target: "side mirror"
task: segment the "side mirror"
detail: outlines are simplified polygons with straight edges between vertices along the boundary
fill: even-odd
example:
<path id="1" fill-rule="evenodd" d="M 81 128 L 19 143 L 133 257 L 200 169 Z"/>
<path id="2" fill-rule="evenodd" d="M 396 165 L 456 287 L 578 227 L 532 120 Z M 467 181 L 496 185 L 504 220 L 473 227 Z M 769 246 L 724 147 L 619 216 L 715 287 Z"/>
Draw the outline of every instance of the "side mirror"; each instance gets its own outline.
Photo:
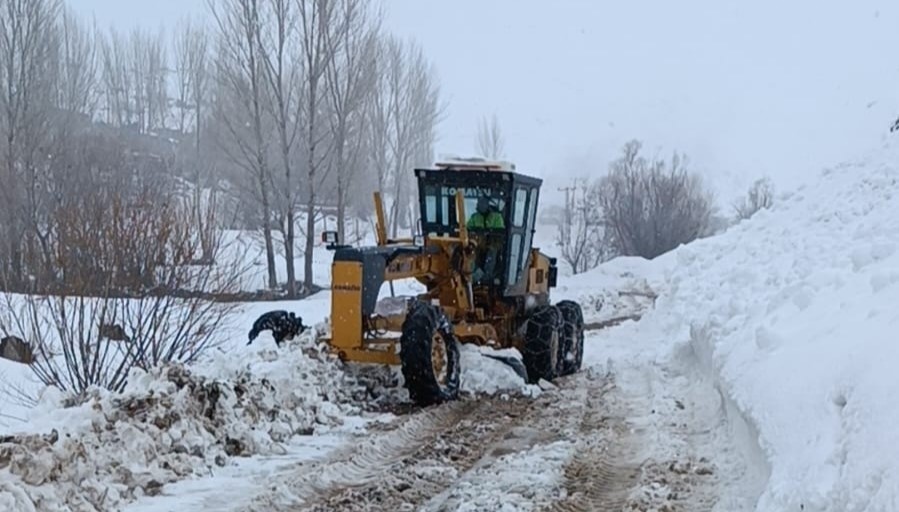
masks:
<path id="1" fill-rule="evenodd" d="M 322 234 L 322 242 L 326 244 L 326 248 L 329 250 L 335 249 L 338 242 L 338 233 L 335 231 L 324 231 Z"/>
<path id="2" fill-rule="evenodd" d="M 553 288 L 557 286 L 558 275 L 558 271 L 557 262 L 556 258 L 550 258 L 550 265 L 548 273 L 548 287 Z"/>

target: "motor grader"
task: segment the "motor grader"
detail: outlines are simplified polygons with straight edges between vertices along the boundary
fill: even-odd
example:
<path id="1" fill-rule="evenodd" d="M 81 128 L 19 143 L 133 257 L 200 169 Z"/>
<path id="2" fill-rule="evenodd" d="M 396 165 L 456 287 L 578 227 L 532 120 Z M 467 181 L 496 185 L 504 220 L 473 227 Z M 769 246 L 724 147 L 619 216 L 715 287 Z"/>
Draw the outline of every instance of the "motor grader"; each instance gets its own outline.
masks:
<path id="1" fill-rule="evenodd" d="M 548 380 L 580 370 L 583 350 L 584 324 L 581 307 L 573 301 L 550 302 L 550 289 L 556 286 L 557 262 L 532 246 L 541 179 L 516 173 L 512 164 L 475 159 L 437 163 L 433 168 L 414 168 L 418 184 L 420 216 L 412 238 L 389 239 L 381 195 L 374 193 L 377 246 L 365 247 L 339 246 L 337 232 L 323 232 L 322 239 L 333 252 L 332 275 L 331 333 L 326 343 L 343 361 L 400 365 L 412 401 L 424 406 L 455 399 L 460 391 L 460 342 L 500 348 L 516 348 L 522 356 L 518 364 L 528 381 Z M 382 298 L 384 283 L 415 278 L 426 290 L 416 297 Z M 484 214 L 493 220 L 484 223 Z"/>

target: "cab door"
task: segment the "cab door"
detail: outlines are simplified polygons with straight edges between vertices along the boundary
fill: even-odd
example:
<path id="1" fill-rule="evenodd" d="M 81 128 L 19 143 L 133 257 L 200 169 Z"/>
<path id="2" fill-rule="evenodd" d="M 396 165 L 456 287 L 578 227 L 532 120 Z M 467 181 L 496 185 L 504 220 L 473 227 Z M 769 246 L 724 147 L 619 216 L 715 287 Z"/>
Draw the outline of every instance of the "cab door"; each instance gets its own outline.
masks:
<path id="1" fill-rule="evenodd" d="M 511 204 L 511 220 L 509 228 L 509 247 L 507 255 L 508 264 L 506 280 L 507 286 L 506 295 L 520 295 L 526 292 L 527 276 L 527 270 L 530 266 L 531 249 L 533 238 L 539 188 L 522 184 L 516 184 L 513 189 Z"/>

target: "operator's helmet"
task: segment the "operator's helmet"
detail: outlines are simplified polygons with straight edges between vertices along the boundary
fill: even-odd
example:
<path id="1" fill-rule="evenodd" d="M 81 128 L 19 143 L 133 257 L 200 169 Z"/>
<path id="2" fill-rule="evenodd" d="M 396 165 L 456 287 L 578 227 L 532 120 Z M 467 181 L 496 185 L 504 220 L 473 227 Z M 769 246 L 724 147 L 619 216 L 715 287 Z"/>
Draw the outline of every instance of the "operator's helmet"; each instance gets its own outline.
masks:
<path id="1" fill-rule="evenodd" d="M 479 213 L 484 214 L 488 213 L 489 207 L 489 198 L 486 196 L 479 196 L 477 202 L 476 208 Z"/>

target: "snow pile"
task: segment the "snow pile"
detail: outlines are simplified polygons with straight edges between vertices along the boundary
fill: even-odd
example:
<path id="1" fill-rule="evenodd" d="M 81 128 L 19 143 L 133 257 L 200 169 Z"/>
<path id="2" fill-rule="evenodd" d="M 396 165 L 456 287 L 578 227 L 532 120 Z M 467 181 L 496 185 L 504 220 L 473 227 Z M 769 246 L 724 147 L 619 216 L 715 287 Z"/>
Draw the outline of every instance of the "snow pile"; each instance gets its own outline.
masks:
<path id="1" fill-rule="evenodd" d="M 566 299 L 573 300 L 581 304 L 586 322 L 597 324 L 608 322 L 616 323 L 626 318 L 637 318 L 647 310 L 653 307 L 657 294 L 655 290 L 665 277 L 659 273 L 654 262 L 638 257 L 620 257 L 607 262 L 592 270 L 560 281 L 559 286 L 551 292 L 554 302 Z"/>
<path id="2" fill-rule="evenodd" d="M 158 493 L 164 485 L 190 476 L 204 476 L 227 464 L 230 457 L 281 453 L 284 443 L 296 435 L 311 435 L 318 427 L 339 425 L 347 415 L 360 412 L 351 397 L 361 391 L 334 361 L 314 344 L 312 332 L 281 350 L 260 350 L 254 361 L 222 353 L 197 371 L 174 365 L 149 373 L 134 370 L 124 393 L 114 394 L 98 389 L 77 400 L 50 389 L 45 392 L 30 421 L 32 428 L 43 424 L 42 435 L 9 436 L 0 440 L 0 507 L 4 510 L 112 510 L 139 496 Z"/>
<path id="3" fill-rule="evenodd" d="M 515 349 L 496 350 L 489 347 L 481 347 L 471 344 L 460 344 L 460 361 L 461 367 L 460 388 L 463 393 L 492 395 L 513 392 L 528 396 L 535 397 L 540 394 L 540 388 L 535 385 L 528 385 L 516 372 L 512 367 L 501 361 L 488 357 L 490 355 L 521 360 L 521 354 Z"/>
<path id="4" fill-rule="evenodd" d="M 896 398 L 899 357 L 895 338 L 899 315 L 899 151 L 889 147 L 877 155 L 824 172 L 818 181 L 780 200 L 771 211 L 764 211 L 720 236 L 691 244 L 664 258 L 658 265 L 669 268 L 669 289 L 658 299 L 656 312 L 644 318 L 644 328 L 659 327 L 672 339 L 689 340 L 676 346 L 676 352 L 698 361 L 700 368 L 718 376 L 718 384 L 758 433 L 758 444 L 769 462 L 770 479 L 757 505 L 759 511 L 895 511 L 899 503 L 899 417 Z"/>

